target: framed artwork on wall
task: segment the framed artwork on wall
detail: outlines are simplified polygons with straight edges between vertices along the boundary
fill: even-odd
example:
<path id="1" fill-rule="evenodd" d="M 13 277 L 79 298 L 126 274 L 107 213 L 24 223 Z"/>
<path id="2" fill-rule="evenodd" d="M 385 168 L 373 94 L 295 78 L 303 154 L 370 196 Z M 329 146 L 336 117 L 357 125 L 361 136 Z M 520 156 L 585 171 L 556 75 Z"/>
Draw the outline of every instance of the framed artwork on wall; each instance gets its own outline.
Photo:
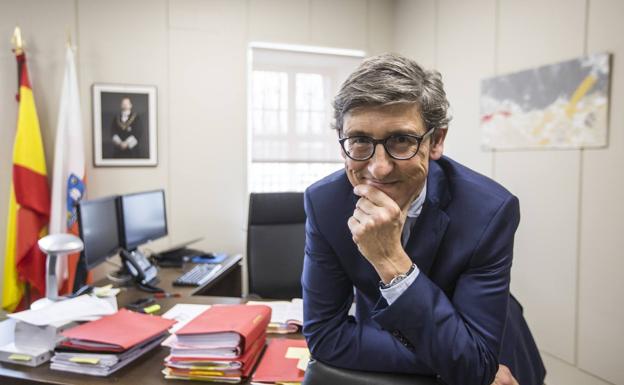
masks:
<path id="1" fill-rule="evenodd" d="M 92 88 L 93 96 L 93 150 L 95 166 L 156 166 L 158 162 L 157 149 L 157 91 L 155 86 L 122 85 L 112 84 L 94 84 Z"/>
<path id="2" fill-rule="evenodd" d="M 513 73 L 485 79 L 481 81 L 481 115 L 482 143 L 485 148 L 498 150 L 603 148 L 608 145 L 608 118 L 611 57 L 610 53 L 597 53 L 583 57 Z"/>

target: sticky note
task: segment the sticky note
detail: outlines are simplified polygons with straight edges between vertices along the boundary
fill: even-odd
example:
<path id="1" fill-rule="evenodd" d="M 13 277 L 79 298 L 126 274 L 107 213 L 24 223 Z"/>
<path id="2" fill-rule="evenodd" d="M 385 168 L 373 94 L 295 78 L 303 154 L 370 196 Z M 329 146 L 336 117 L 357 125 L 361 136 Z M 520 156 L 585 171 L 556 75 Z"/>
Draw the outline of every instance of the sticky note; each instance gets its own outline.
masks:
<path id="1" fill-rule="evenodd" d="M 15 361 L 19 361 L 26 362 L 31 360 L 32 358 L 31 356 L 23 354 L 12 354 L 7 358 L 10 360 Z"/>
<path id="2" fill-rule="evenodd" d="M 159 304 L 155 304 L 144 308 L 143 311 L 147 314 L 151 314 L 156 312 L 160 310 L 161 308 Z"/>
<path id="3" fill-rule="evenodd" d="M 310 355 L 309 350 L 308 352 L 306 348 L 306 354 L 300 358 L 297 364 L 297 368 L 302 371 L 304 371 L 306 370 L 310 359 Z"/>
<path id="4" fill-rule="evenodd" d="M 69 359 L 72 362 L 86 364 L 90 364 L 94 365 L 98 364 L 100 360 L 98 358 L 80 357 L 73 357 Z"/>
<path id="5" fill-rule="evenodd" d="M 301 347 L 289 347 L 285 355 L 285 358 L 292 359 L 299 359 L 307 355 L 309 356 L 309 351 L 307 348 Z"/>

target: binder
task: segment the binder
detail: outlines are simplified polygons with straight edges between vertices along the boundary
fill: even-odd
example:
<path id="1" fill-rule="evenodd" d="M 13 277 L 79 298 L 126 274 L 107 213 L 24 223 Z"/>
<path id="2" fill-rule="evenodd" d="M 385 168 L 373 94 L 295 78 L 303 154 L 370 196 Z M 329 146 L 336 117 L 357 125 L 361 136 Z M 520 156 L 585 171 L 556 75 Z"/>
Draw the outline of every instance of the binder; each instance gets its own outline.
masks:
<path id="1" fill-rule="evenodd" d="M 246 351 L 246 345 L 250 345 L 264 334 L 271 317 L 271 308 L 263 305 L 214 305 L 191 321 L 176 333 L 178 343 L 186 345 L 208 345 L 217 340 L 222 344 L 233 346 L 240 346 L 241 353 Z"/>
<path id="2" fill-rule="evenodd" d="M 106 354 L 75 353 L 69 352 L 58 352 L 52 358 L 51 369 L 55 370 L 78 373 L 88 375 L 105 377 L 119 370 L 142 356 L 159 345 L 165 337 L 165 332 L 159 336 L 144 343 L 137 345 L 123 353 L 115 354 L 110 353 Z"/>
<path id="3" fill-rule="evenodd" d="M 255 372 L 252 377 L 252 383 L 280 383 L 289 382 L 298 383 L 303 381 L 304 375 L 304 371 L 298 368 L 299 359 L 295 358 L 288 358 L 290 349 L 307 349 L 307 345 L 305 340 L 284 339 L 273 339 L 270 342 Z"/>
<path id="4" fill-rule="evenodd" d="M 117 313 L 67 330 L 61 334 L 69 339 L 60 344 L 65 347 L 89 351 L 114 352 L 122 352 L 166 332 L 175 322 L 161 317 L 133 312 L 126 309 L 121 309 Z"/>
<path id="5" fill-rule="evenodd" d="M 172 369 L 171 373 L 176 374 L 188 372 L 195 370 L 203 370 L 207 367 L 213 370 L 229 372 L 242 377 L 248 377 L 258 360 L 265 345 L 266 340 L 266 336 L 262 336 L 251 345 L 240 358 L 234 360 L 215 357 L 182 357 L 170 355 L 165 360 L 165 364 L 168 368 Z"/>

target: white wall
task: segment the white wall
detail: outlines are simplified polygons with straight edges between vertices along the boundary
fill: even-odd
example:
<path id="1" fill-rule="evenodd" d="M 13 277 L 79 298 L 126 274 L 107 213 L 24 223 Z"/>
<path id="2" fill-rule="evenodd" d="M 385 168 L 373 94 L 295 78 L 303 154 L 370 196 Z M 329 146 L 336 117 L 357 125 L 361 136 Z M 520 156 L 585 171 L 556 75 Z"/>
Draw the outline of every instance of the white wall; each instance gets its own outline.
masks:
<path id="1" fill-rule="evenodd" d="M 520 198 L 522 219 L 517 235 L 511 289 L 524 305 L 526 317 L 541 349 L 549 372 L 547 379 L 548 385 L 624 384 L 624 370 L 621 366 L 624 349 L 624 314 L 621 297 L 624 287 L 619 274 L 624 268 L 620 250 L 624 207 L 619 196 L 623 186 L 619 165 L 624 164 L 624 121 L 618 108 L 622 103 L 624 88 L 620 58 L 624 54 L 623 35 L 624 3 L 617 1 L 585 0 L 514 1 L 500 0 L 398 0 L 395 11 L 395 49 L 442 73 L 454 116 L 448 135 L 446 154 L 501 182 Z M 485 152 L 479 147 L 479 82 L 482 78 L 564 60 L 600 51 L 608 51 L 614 53 L 609 148 L 596 150 Z"/>
<path id="2" fill-rule="evenodd" d="M 9 40 L 15 25 L 20 25 L 26 40 L 30 71 L 46 152 L 48 168 L 52 166 L 52 154 L 64 60 L 66 28 L 70 30 L 78 49 L 77 60 L 86 141 L 88 192 L 90 198 L 108 195 L 159 188 L 166 188 L 170 236 L 156 243 L 153 249 L 199 236 L 207 237 L 200 247 L 229 252 L 244 252 L 247 200 L 246 97 L 247 46 L 250 41 L 260 41 L 360 49 L 373 54 L 390 50 L 392 41 L 393 0 L 350 0 L 337 2 L 330 0 L 72 0 L 56 1 L 34 0 L 0 0 L 0 50 L 0 202 L 0 266 L 3 266 L 12 146 L 17 109 L 14 97 L 16 86 L 16 67 Z M 95 168 L 92 164 L 92 146 L 91 85 L 99 82 L 157 85 L 158 89 L 158 166 L 143 168 Z"/>

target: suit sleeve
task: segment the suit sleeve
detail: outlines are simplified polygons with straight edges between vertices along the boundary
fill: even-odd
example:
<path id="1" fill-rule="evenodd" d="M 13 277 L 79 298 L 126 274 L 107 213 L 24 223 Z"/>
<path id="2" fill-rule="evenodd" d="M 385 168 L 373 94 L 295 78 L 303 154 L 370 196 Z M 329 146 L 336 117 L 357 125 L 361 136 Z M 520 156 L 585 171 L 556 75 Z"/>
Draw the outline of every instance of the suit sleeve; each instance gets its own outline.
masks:
<path id="1" fill-rule="evenodd" d="M 304 310 L 304 323 L 303 330 L 313 357 L 318 360 L 341 368 L 386 372 L 423 373 L 430 372 L 416 356 L 387 331 L 381 329 L 380 325 L 370 319 L 359 322 L 347 314 L 353 301 L 353 284 L 346 274 L 335 253 L 319 230 L 310 198 L 307 191 L 305 195 L 306 223 L 306 238 L 305 255 L 302 279 Z"/>
<path id="2" fill-rule="evenodd" d="M 447 297 L 443 291 L 424 274 L 420 274 L 409 288 L 391 305 L 379 302 L 373 313 L 373 319 L 385 329 L 394 331 L 409 343 L 412 350 L 449 385 L 458 384 L 491 385 L 498 369 L 498 359 L 506 320 L 509 297 L 510 272 L 512 261 L 514 235 L 519 222 L 519 207 L 517 198 L 510 196 L 499 208 L 484 230 L 467 269 L 460 275 L 451 298 Z"/>

